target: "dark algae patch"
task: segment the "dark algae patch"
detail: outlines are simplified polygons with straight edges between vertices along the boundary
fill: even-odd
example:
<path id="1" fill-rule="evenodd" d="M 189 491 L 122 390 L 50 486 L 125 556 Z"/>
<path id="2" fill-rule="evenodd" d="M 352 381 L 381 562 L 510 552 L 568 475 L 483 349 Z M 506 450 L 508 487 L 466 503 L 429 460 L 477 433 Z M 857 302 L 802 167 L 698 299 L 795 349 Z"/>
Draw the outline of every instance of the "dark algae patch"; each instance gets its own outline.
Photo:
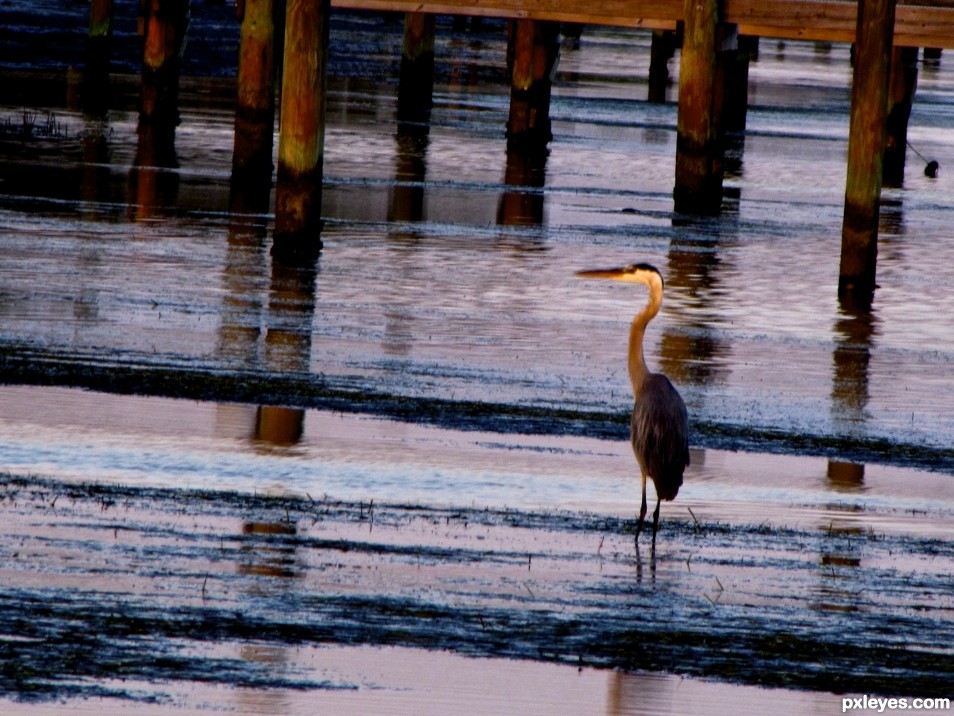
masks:
<path id="1" fill-rule="evenodd" d="M 175 683 L 209 683 L 261 689 L 341 689 L 354 685 L 320 680 L 311 673 L 241 657 L 243 644 L 291 650 L 299 646 L 388 645 L 450 651 L 469 656 L 525 659 L 636 671 L 656 671 L 764 686 L 891 695 L 944 694 L 954 679 L 954 601 L 950 581 L 954 544 L 940 539 L 831 531 L 819 527 L 775 528 L 672 519 L 664 521 L 656 550 L 634 551 L 629 521 L 569 511 L 538 512 L 331 501 L 302 497 L 77 484 L 5 474 L 0 481 L 0 564 L 0 695 L 26 701 L 101 695 L 162 703 Z"/>
<path id="2" fill-rule="evenodd" d="M 365 381 L 307 373 L 246 370 L 123 361 L 118 357 L 69 356 L 28 348 L 8 348 L 0 357 L 0 383 L 76 387 L 104 392 L 215 401 L 265 404 L 366 414 L 451 429 L 509 433 L 567 435 L 609 439 L 628 439 L 629 414 L 519 403 L 503 403 L 398 394 L 375 389 Z M 861 463 L 881 463 L 954 474 L 954 448 L 904 443 L 898 439 L 786 432 L 694 416 L 690 424 L 693 447 L 785 454 L 814 455 Z"/>

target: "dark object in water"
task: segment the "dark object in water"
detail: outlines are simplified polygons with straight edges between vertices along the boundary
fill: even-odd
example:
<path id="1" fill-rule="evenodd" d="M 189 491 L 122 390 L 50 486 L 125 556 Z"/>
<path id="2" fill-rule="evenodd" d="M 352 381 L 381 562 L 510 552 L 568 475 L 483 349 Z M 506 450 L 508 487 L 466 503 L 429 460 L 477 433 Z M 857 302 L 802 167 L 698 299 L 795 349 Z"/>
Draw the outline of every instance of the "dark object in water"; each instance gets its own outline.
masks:
<path id="1" fill-rule="evenodd" d="M 907 146 L 911 148 L 920 159 L 926 163 L 924 171 L 924 175 L 931 178 L 936 178 L 939 171 L 939 163 L 935 160 L 928 160 L 909 142 L 907 142 Z"/>

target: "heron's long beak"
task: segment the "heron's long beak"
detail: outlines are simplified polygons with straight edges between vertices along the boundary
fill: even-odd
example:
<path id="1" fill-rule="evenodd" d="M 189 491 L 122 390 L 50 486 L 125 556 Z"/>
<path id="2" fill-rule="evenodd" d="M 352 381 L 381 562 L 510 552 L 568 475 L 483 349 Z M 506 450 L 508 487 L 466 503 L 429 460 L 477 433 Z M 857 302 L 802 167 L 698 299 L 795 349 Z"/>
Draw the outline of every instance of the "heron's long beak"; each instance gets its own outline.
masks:
<path id="1" fill-rule="evenodd" d="M 609 269 L 594 269 L 577 271 L 575 275 L 585 278 L 597 278 L 619 280 L 623 278 L 627 273 L 626 268 L 613 268 Z"/>

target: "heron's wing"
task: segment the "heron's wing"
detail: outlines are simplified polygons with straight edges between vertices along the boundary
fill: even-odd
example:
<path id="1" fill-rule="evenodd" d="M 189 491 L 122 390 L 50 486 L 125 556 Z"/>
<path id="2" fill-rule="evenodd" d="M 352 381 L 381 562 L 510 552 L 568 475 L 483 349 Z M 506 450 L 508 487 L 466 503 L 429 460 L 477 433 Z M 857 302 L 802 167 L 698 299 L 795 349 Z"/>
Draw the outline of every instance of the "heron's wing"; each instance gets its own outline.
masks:
<path id="1" fill-rule="evenodd" d="M 682 475 L 689 462 L 688 437 L 688 417 L 684 402 L 669 380 L 661 374 L 652 374 L 644 381 L 634 407 L 631 425 L 631 437 L 634 451 L 641 468 L 653 479 L 658 494 L 664 499 L 673 499 L 682 483 Z"/>

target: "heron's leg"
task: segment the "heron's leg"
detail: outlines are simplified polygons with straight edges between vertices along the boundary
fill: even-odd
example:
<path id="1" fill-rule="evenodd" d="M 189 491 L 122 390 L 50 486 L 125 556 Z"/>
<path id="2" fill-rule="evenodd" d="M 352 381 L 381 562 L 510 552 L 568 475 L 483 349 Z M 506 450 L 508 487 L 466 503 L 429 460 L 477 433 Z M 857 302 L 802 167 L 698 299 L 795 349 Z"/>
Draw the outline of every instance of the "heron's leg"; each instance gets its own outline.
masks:
<path id="1" fill-rule="evenodd" d="M 653 514 L 653 544 L 655 544 L 656 535 L 658 527 L 658 523 L 660 510 L 661 500 L 657 497 L 657 504 Z"/>
<path id="2" fill-rule="evenodd" d="M 646 489 L 646 475 L 642 473 L 642 495 L 641 506 L 638 519 L 635 540 L 638 546 L 638 540 L 644 521 L 647 510 Z"/>

